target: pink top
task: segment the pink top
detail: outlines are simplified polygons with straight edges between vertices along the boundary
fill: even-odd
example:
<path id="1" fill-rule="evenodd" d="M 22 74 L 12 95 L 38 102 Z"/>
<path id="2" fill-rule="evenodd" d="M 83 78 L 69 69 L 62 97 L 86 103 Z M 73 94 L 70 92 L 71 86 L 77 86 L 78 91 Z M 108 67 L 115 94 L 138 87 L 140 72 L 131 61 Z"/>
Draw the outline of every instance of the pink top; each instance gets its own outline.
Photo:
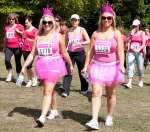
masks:
<path id="1" fill-rule="evenodd" d="M 141 33 L 137 35 L 131 35 L 130 38 L 130 47 L 129 51 L 134 51 L 131 49 L 139 49 L 139 48 L 142 44 L 142 33 Z"/>
<path id="2" fill-rule="evenodd" d="M 60 55 L 59 42 L 59 33 L 55 32 L 54 31 L 53 36 L 52 40 L 51 40 L 48 42 L 42 41 L 44 42 L 38 42 L 38 39 L 37 42 L 37 46 L 38 56 L 42 56 L 40 57 L 45 56 L 59 56 Z"/>
<path id="3" fill-rule="evenodd" d="M 150 46 L 150 33 L 146 35 L 146 46 Z"/>
<path id="4" fill-rule="evenodd" d="M 5 36 L 6 40 L 6 47 L 13 48 L 18 48 L 19 46 L 20 41 L 21 37 L 16 31 L 16 29 L 19 29 L 20 31 L 24 31 L 24 27 L 20 24 L 16 24 L 16 27 L 10 27 L 6 25 L 4 28 L 5 35 L 6 37 Z"/>
<path id="5" fill-rule="evenodd" d="M 34 27 L 31 31 L 25 30 L 24 33 L 24 38 L 23 42 L 24 42 L 21 48 L 22 48 L 22 51 L 31 51 L 32 49 L 33 42 L 30 41 L 29 39 L 30 39 L 34 40 L 37 32 L 38 30 Z"/>
<path id="6" fill-rule="evenodd" d="M 107 40 L 97 39 L 95 40 L 94 49 L 95 53 L 93 59 L 100 62 L 104 62 L 108 63 L 110 62 L 114 62 L 118 61 L 117 52 L 116 53 L 117 49 L 117 42 L 115 36 L 114 34 L 112 38 Z"/>
<path id="7" fill-rule="evenodd" d="M 70 33 L 69 31 L 68 34 L 68 48 L 67 46 L 68 51 L 75 52 L 83 51 L 84 50 L 84 46 L 81 44 L 79 43 L 82 42 L 83 42 L 83 37 L 82 30 L 80 27 L 80 32 L 79 30 L 78 34 L 75 35 Z"/>

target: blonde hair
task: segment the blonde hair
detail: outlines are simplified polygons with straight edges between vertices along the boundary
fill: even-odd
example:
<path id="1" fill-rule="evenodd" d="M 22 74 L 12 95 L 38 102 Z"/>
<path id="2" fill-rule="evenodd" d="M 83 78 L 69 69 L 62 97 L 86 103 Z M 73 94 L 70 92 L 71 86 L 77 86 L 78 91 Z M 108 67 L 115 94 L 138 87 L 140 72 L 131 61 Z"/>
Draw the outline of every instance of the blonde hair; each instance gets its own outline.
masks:
<path id="1" fill-rule="evenodd" d="M 116 23 L 115 16 L 112 16 L 112 23 L 111 25 L 115 31 L 116 28 Z M 102 30 L 102 24 L 101 19 L 102 13 L 99 17 L 98 25 L 98 29 L 101 30 Z"/>
<path id="2" fill-rule="evenodd" d="M 55 21 L 53 16 L 43 15 L 45 16 L 42 16 L 41 20 L 40 18 L 39 26 L 39 30 L 38 34 L 39 36 L 43 34 L 44 31 L 43 26 L 43 22 L 44 18 L 49 17 L 51 19 L 49 20 L 53 22 L 53 26 L 51 30 L 54 31 L 55 29 Z"/>

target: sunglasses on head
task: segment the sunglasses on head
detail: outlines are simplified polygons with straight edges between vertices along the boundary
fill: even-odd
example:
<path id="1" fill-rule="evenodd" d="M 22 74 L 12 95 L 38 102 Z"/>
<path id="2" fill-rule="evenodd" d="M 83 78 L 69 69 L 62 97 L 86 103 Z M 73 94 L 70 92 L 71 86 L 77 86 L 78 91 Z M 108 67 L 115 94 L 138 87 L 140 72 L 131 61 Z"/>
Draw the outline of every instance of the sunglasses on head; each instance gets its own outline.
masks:
<path id="1" fill-rule="evenodd" d="M 103 16 L 102 15 L 101 20 L 107 20 L 105 19 L 109 20 L 112 20 L 112 17 L 110 16 L 107 17 Z"/>
<path id="2" fill-rule="evenodd" d="M 44 25 L 49 24 L 50 25 L 54 23 L 51 21 L 43 21 L 42 24 Z"/>

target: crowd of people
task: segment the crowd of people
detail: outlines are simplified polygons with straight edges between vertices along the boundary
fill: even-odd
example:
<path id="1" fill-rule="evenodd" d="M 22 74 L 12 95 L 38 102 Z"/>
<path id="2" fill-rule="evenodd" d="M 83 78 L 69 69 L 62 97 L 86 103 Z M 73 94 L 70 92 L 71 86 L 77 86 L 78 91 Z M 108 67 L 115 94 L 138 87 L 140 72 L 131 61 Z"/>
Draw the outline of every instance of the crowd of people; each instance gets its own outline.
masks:
<path id="1" fill-rule="evenodd" d="M 135 63 L 137 66 L 137 71 L 139 75 L 139 87 L 143 87 L 144 83 L 144 69 L 150 61 L 150 35 L 148 27 L 145 31 L 141 30 L 141 20 L 135 19 L 132 24 L 132 29 L 129 35 L 125 35 L 122 29 L 116 27 L 115 19 L 117 17 L 112 7 L 107 3 L 102 6 L 99 14 L 98 27 L 96 31 L 94 31 L 90 39 L 88 34 L 85 28 L 80 26 L 80 16 L 76 14 L 71 15 L 70 20 L 71 26 L 69 26 L 67 21 L 63 20 L 58 16 L 54 16 L 51 8 L 43 8 L 43 14 L 40 20 L 38 29 L 32 25 L 32 18 L 29 16 L 25 17 L 25 27 L 18 22 L 18 16 L 13 13 L 8 15 L 4 30 L 5 35 L 4 42 L 5 64 L 7 72 L 6 82 L 10 82 L 13 78 L 13 74 L 11 62 L 11 59 L 13 55 L 15 56 L 16 76 L 16 80 L 18 80 L 20 74 L 27 75 L 27 80 L 26 87 L 38 86 L 38 79 L 43 86 L 42 108 L 40 117 L 35 121 L 39 127 L 43 127 L 47 119 L 53 119 L 60 115 L 57 109 L 57 94 L 55 90 L 55 86 L 60 80 L 62 77 L 62 96 L 65 97 L 69 96 L 71 81 L 74 74 L 74 66 L 76 63 L 81 84 L 80 88 L 81 94 L 87 94 L 89 83 L 91 83 L 92 89 L 92 119 L 85 124 L 89 129 L 99 129 L 98 118 L 101 103 L 102 89 L 105 88 L 107 96 L 107 114 L 105 124 L 107 126 L 113 126 L 113 115 L 116 102 L 116 91 L 119 84 L 123 84 L 127 88 L 132 88 L 132 79 L 135 73 Z M 124 74 L 127 73 L 128 81 L 129 82 L 125 83 Z M 22 54 L 25 62 L 21 66 L 21 58 Z M 85 45 L 88 45 L 89 48 L 86 54 Z M 33 70 L 32 66 L 36 67 Z"/>

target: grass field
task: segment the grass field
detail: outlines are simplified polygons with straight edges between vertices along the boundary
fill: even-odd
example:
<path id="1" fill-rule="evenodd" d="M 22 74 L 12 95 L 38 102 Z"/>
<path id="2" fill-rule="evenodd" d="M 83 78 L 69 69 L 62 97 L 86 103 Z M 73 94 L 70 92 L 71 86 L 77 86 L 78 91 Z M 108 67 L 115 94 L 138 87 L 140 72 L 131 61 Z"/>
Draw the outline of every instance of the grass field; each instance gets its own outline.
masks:
<path id="1" fill-rule="evenodd" d="M 81 132 L 88 131 L 84 125 L 91 117 L 90 104 L 90 93 L 86 96 L 81 95 L 79 92 L 80 86 L 78 76 L 76 73 L 74 77 L 72 83 L 70 96 L 66 98 L 62 98 L 58 93 L 58 107 L 61 117 L 51 121 L 48 121 L 43 128 L 35 128 L 36 124 L 34 119 L 37 119 L 40 114 L 41 109 L 42 87 L 26 88 L 24 86 L 20 87 L 16 87 L 14 82 L 7 83 L 4 81 L 6 76 L 6 72 L 4 64 L 4 57 L 3 53 L 0 53 L 0 132 Z M 150 132 L 150 70 L 149 66 L 145 72 L 145 84 L 143 88 L 139 88 L 137 85 L 138 83 L 138 79 L 134 77 L 134 82 L 133 89 L 125 89 L 124 87 L 120 86 L 117 93 L 117 104 L 114 116 L 114 126 L 110 128 L 104 126 L 104 121 L 106 114 L 106 98 L 104 95 L 102 98 L 102 107 L 99 116 L 100 130 L 97 132 Z M 105 91 L 103 94 L 105 95 Z"/>

